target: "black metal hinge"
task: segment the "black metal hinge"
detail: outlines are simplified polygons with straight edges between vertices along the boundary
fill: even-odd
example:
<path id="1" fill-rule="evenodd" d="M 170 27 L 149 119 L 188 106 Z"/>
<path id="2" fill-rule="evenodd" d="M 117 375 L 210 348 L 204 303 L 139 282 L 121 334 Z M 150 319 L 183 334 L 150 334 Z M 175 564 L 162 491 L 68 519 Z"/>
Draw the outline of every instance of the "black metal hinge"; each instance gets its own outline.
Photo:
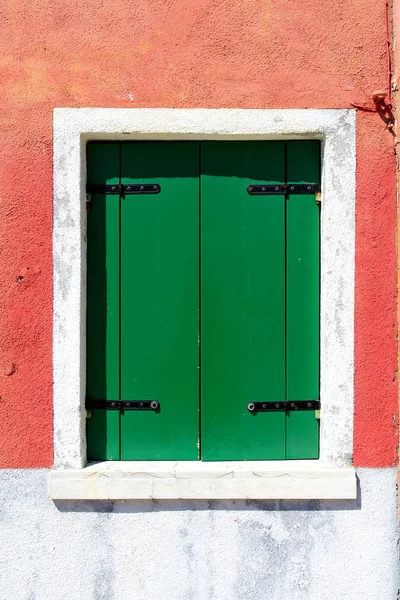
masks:
<path id="1" fill-rule="evenodd" d="M 320 401 L 299 401 L 279 402 L 271 401 L 269 402 L 249 402 L 247 405 L 247 409 L 251 412 L 285 411 L 298 410 L 307 411 L 316 410 L 320 410 Z"/>
<path id="2" fill-rule="evenodd" d="M 251 184 L 247 186 L 247 191 L 249 195 L 275 195 L 298 194 L 315 194 L 321 192 L 321 186 L 318 182 L 313 184 L 290 184 L 268 185 Z"/>
<path id="3" fill-rule="evenodd" d="M 86 400 L 86 410 L 100 409 L 107 410 L 119 410 L 123 411 L 128 410 L 149 410 L 158 411 L 160 407 L 160 403 L 155 400 L 127 400 L 123 401 L 101 400 Z"/>
<path id="4" fill-rule="evenodd" d="M 88 183 L 86 187 L 86 192 L 89 194 L 98 194 L 102 195 L 107 194 L 131 195 L 136 194 L 158 194 L 161 190 L 161 186 L 158 184 L 113 184 L 109 185 Z"/>

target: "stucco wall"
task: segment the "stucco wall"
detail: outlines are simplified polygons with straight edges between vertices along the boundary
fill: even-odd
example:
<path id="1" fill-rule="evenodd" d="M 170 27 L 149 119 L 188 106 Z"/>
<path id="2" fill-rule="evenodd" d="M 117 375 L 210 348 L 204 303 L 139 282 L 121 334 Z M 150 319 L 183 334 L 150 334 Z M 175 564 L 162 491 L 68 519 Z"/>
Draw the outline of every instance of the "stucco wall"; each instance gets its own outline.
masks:
<path id="1" fill-rule="evenodd" d="M 54 503 L 46 498 L 47 470 L 7 470 L 0 473 L 0 599 L 5 600 L 375 600 L 395 600 L 397 595 L 396 548 L 396 469 L 359 469 L 360 489 L 358 501 L 260 502 L 176 502 Z"/>
<path id="2" fill-rule="evenodd" d="M 301 0 L 289 6 L 286 0 L 267 1 L 185 0 L 107 0 L 103 2 L 63 0 L 4 0 L 2 5 L 0 45 L 1 94 L 0 99 L 0 238 L 3 242 L 0 263 L 0 384 L 0 465 L 4 467 L 44 467 L 52 465 L 52 381 L 51 368 L 52 290 L 51 230 L 52 226 L 52 109 L 57 106 L 158 107 L 348 108 L 352 102 L 371 107 L 372 92 L 388 86 L 386 43 L 385 3 L 378 0 Z M 356 417 L 354 443 L 354 464 L 367 467 L 382 467 L 396 464 L 396 327 L 395 168 L 392 136 L 377 113 L 357 112 L 357 206 L 355 370 Z"/>
<path id="3" fill-rule="evenodd" d="M 371 101 L 373 91 L 388 88 L 386 2 L 379 0 L 273 0 L 95 0 L 3 0 L 0 18 L 0 240 L 0 466 L 8 469 L 0 472 L 0 599 L 5 600 L 354 600 L 395 600 L 397 592 L 396 545 L 397 382 L 396 375 L 396 215 L 394 139 Z M 360 492 L 358 502 L 221 502 L 71 503 L 55 504 L 46 498 L 47 467 L 53 464 L 52 395 L 52 112 L 54 107 L 299 108 L 349 108 L 353 102 L 368 109 L 357 112 L 356 268 L 355 293 L 355 403 L 354 464 L 360 467 Z"/>

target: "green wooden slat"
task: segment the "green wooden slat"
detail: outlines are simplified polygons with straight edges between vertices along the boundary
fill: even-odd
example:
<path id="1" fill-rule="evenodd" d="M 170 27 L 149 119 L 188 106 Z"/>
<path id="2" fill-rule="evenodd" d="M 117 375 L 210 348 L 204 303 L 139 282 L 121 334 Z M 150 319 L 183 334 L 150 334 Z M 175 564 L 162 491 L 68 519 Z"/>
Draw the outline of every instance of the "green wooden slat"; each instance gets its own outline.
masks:
<path id="1" fill-rule="evenodd" d="M 96 409 L 91 411 L 91 416 L 87 421 L 87 437 L 88 459 L 92 461 L 107 460 L 120 460 L 120 415 L 119 411 L 105 410 Z"/>
<path id="2" fill-rule="evenodd" d="M 199 426 L 198 346 L 199 276 L 198 266 L 199 162 L 199 144 L 195 142 L 136 142 L 122 144 L 122 183 L 158 183 L 162 188 L 160 194 L 127 196 L 122 201 L 122 264 L 121 301 L 122 305 L 121 372 L 122 400 L 136 399 L 159 400 L 161 409 L 159 413 L 147 411 L 126 411 L 121 418 L 121 456 L 123 460 L 196 460 L 198 456 Z"/>
<path id="3" fill-rule="evenodd" d="M 287 400 L 319 400 L 319 350 L 320 290 L 320 211 L 313 195 L 301 195 L 289 194 L 287 202 L 287 299 L 286 320 Z M 293 412 L 287 414 L 286 425 L 286 458 L 291 459 L 318 458 L 319 448 L 319 422 L 315 418 L 315 411 Z M 314 183 L 320 181 L 320 144 L 316 141 L 292 141 L 287 143 L 287 175 L 288 183 Z"/>
<path id="4" fill-rule="evenodd" d="M 288 411 L 286 417 L 286 459 L 315 459 L 319 458 L 319 421 L 315 417 L 315 411 Z"/>
<path id="5" fill-rule="evenodd" d="M 87 398 L 92 399 L 102 399 L 115 400 L 119 399 L 119 277 L 119 195 L 93 195 L 87 217 L 88 250 L 87 255 Z M 92 460 L 119 459 L 119 413 L 113 411 L 93 410 L 91 419 L 87 419 L 88 447 L 88 458 Z M 119 183 L 119 143 L 89 143 L 87 147 L 88 171 L 88 182 L 102 184 Z"/>
<path id="6" fill-rule="evenodd" d="M 283 400 L 285 391 L 285 333 L 284 196 L 250 196 L 245 189 L 251 183 L 283 183 L 285 175 L 284 142 L 202 142 L 201 147 L 201 322 L 202 460 L 280 459 L 285 457 L 285 412 L 250 414 L 246 407 L 249 401 Z"/>

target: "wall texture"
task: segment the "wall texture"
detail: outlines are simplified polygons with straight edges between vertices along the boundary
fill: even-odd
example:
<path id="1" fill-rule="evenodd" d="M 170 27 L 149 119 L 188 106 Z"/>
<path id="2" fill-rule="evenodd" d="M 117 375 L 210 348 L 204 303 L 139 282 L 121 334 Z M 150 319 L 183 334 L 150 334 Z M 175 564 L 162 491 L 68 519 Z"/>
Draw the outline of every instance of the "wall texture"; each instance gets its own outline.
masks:
<path id="1" fill-rule="evenodd" d="M 84 1 L 4 0 L 0 20 L 0 69 L 2 85 L 0 95 L 0 237 L 3 241 L 0 262 L 0 369 L 1 387 L 0 410 L 0 465 L 4 467 L 44 467 L 52 464 L 52 386 L 51 363 L 52 290 L 51 242 L 52 150 L 52 108 L 57 106 L 162 107 L 347 108 L 352 102 L 370 107 L 373 90 L 387 88 L 385 3 L 380 0 L 337 0 L 301 0 L 289 8 L 286 0 L 255 0 L 251 2 L 216 0 L 140 0 L 134 3 L 127 0 Z M 357 181 L 356 324 L 356 415 L 354 464 L 378 468 L 396 464 L 396 327 L 395 168 L 392 136 L 378 113 L 358 111 Z"/>
<path id="2" fill-rule="evenodd" d="M 397 359 L 396 352 L 396 211 L 394 137 L 372 101 L 373 91 L 389 88 L 385 0 L 299 0 L 290 4 L 285 0 L 101 0 L 3 0 L 0 15 L 0 240 L 0 467 L 6 468 L 0 474 L 0 598 L 4 600 L 263 600 L 396 600 L 396 569 Z M 357 104 L 356 290 L 355 295 L 355 409 L 354 460 L 361 483 L 358 502 L 266 503 L 53 503 L 46 498 L 47 469 L 53 462 L 52 423 L 52 212 L 52 111 L 54 107 L 347 108 Z"/>
<path id="3" fill-rule="evenodd" d="M 2 600 L 316 600 L 395 600 L 397 596 L 396 557 L 396 469 L 358 469 L 362 502 L 255 502 L 176 502 L 54 503 L 46 499 L 47 470 L 5 471 L 0 475 L 0 596 Z"/>

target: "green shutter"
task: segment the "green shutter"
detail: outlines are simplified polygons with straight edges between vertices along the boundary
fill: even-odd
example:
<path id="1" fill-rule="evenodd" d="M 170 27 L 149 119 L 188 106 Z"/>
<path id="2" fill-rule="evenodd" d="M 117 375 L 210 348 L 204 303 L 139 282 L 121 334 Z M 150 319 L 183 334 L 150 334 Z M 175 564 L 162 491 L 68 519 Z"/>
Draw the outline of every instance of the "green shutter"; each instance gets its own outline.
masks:
<path id="1" fill-rule="evenodd" d="M 95 184 L 158 184 L 162 190 L 156 194 L 93 194 L 88 215 L 87 400 L 158 400 L 160 411 L 128 411 L 93 409 L 88 420 L 88 455 L 90 460 L 238 460 L 318 458 L 319 425 L 313 411 L 264 412 L 250 413 L 247 409 L 248 402 L 319 400 L 319 291 L 320 287 L 319 208 L 313 194 L 251 195 L 246 191 L 249 184 L 318 183 L 320 142 L 308 141 L 278 142 L 97 142 L 88 144 L 88 182 Z M 201 440 L 199 417 L 199 402 L 201 406 Z"/>
<path id="2" fill-rule="evenodd" d="M 119 259 L 120 229 L 119 225 L 120 201 L 118 194 L 92 194 L 90 208 L 87 214 L 87 239 L 88 243 L 87 258 L 87 397 L 91 400 L 118 400 L 120 396 L 119 374 L 120 321 L 119 302 Z M 91 417 L 87 422 L 88 460 L 120 460 L 120 419 L 119 412 L 94 409 L 91 413 Z M 87 147 L 88 182 L 96 184 L 119 184 L 119 143 L 89 143 Z"/>
<path id="3" fill-rule="evenodd" d="M 204 142 L 201 149 L 201 376 L 202 460 L 285 459 L 285 412 L 251 413 L 247 410 L 247 403 L 253 401 L 283 400 L 285 391 L 285 195 L 270 195 L 250 196 L 246 187 L 252 183 L 264 184 L 283 183 L 285 179 L 285 148 L 283 142 Z"/>
<path id="4" fill-rule="evenodd" d="M 286 280 L 287 293 L 286 316 L 286 366 L 287 400 L 319 400 L 319 331 L 320 309 L 320 210 L 314 194 L 289 194 L 286 205 L 287 209 L 287 257 Z M 318 458 L 319 448 L 319 422 L 315 417 L 315 411 L 288 411 L 286 419 L 286 458 L 295 459 Z M 293 141 L 287 143 L 287 179 L 290 187 L 290 183 L 312 183 L 319 182 L 320 172 L 320 144 L 316 141 Z"/>
<path id="5" fill-rule="evenodd" d="M 121 418 L 121 459 L 198 460 L 199 423 L 198 323 L 199 315 L 199 144 L 195 142 L 137 142 L 121 144 L 121 165 L 122 183 L 160 184 L 162 190 L 157 194 L 128 195 L 122 200 L 121 227 L 121 400 L 157 400 L 160 404 L 160 412 L 146 411 L 125 411 Z"/>

